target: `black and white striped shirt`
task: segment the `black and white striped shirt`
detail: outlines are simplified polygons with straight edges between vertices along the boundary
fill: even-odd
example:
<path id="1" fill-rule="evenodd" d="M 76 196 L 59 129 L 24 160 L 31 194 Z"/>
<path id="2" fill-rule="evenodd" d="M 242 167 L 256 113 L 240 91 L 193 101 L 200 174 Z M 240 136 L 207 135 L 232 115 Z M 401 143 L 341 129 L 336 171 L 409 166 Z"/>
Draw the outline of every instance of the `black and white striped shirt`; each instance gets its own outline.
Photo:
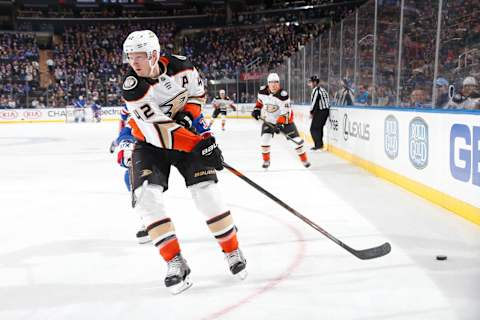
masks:
<path id="1" fill-rule="evenodd" d="M 329 98 L 328 93 L 324 88 L 317 86 L 312 90 L 311 97 L 311 108 L 310 112 L 312 113 L 317 110 L 321 110 L 328 109 L 330 106 Z"/>

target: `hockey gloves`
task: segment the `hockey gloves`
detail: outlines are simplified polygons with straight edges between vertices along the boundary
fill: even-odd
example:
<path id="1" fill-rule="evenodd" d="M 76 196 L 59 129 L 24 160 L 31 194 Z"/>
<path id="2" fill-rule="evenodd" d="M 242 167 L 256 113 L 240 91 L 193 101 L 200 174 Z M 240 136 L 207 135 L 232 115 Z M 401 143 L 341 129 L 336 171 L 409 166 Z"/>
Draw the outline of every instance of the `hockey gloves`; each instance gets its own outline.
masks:
<path id="1" fill-rule="evenodd" d="M 122 140 L 124 141 L 121 141 L 118 147 L 117 160 L 118 164 L 123 167 L 128 168 L 131 166 L 132 150 L 133 152 L 134 143 L 130 141 L 126 140 Z"/>
<path id="2" fill-rule="evenodd" d="M 192 155 L 194 156 L 195 160 L 201 161 L 204 165 L 215 168 L 217 170 L 223 170 L 223 158 L 222 153 L 215 141 L 214 137 L 211 136 L 206 139 L 202 140 L 196 145 L 192 151 Z"/>
<path id="3" fill-rule="evenodd" d="M 256 118 L 254 119 L 259 120 L 261 115 L 261 109 L 257 108 L 254 108 L 251 114 L 253 118 Z"/>
<path id="4" fill-rule="evenodd" d="M 283 124 L 278 124 L 278 123 L 272 128 L 275 134 L 280 134 L 280 133 L 284 127 Z"/>
<path id="5" fill-rule="evenodd" d="M 183 126 L 184 128 L 189 129 L 192 127 L 192 122 L 193 120 L 190 114 L 185 112 L 178 112 L 173 119 L 175 122 Z"/>

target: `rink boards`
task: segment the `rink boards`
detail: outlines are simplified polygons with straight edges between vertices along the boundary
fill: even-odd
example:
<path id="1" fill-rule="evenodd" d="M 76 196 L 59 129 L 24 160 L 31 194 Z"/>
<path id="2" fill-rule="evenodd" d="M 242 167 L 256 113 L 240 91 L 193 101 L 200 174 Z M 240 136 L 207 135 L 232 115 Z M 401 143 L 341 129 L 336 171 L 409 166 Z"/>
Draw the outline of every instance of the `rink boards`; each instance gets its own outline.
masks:
<path id="1" fill-rule="evenodd" d="M 74 107 L 68 107 L 66 108 L 55 108 L 33 109 L 0 109 L 0 123 L 16 123 L 53 122 L 71 122 L 74 117 Z M 244 118 L 249 117 L 254 104 L 237 104 L 237 111 L 228 110 L 228 117 L 239 118 Z M 101 110 L 101 117 L 102 121 L 116 121 L 120 119 L 120 113 L 121 107 L 103 107 Z M 213 111 L 212 105 L 206 105 L 204 109 L 205 116 L 209 118 Z M 93 117 L 91 109 L 85 108 L 87 121 L 91 120 Z"/>
<path id="2" fill-rule="evenodd" d="M 474 112 L 464 111 L 445 111 L 363 107 L 331 108 L 326 137 L 329 151 L 358 165 L 377 175 L 403 187 L 480 225 L 480 115 Z M 305 106 L 295 106 L 296 121 L 301 131 L 308 133 L 310 124 L 308 112 L 309 108 Z"/>
<path id="3" fill-rule="evenodd" d="M 69 107 L 67 108 L 55 108 L 33 109 L 0 109 L 0 123 L 21 123 L 23 122 L 27 123 L 50 122 L 64 122 L 71 121 L 74 117 L 74 107 Z M 120 117 L 120 113 L 121 107 L 104 107 L 101 111 L 101 117 L 103 121 L 117 121 Z M 85 111 L 87 121 L 93 119 L 93 113 L 88 107 Z"/>

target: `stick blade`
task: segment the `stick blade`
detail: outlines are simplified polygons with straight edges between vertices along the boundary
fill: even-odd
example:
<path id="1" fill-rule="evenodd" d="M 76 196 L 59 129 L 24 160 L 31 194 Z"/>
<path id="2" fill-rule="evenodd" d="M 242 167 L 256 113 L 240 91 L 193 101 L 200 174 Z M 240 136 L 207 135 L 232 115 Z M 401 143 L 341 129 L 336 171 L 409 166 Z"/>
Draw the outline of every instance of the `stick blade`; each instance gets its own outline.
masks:
<path id="1" fill-rule="evenodd" d="M 358 258 L 363 260 L 367 260 L 381 257 L 386 255 L 391 252 L 391 245 L 387 242 L 377 247 L 361 250 L 356 250 L 352 249 L 347 251 L 349 251 Z"/>

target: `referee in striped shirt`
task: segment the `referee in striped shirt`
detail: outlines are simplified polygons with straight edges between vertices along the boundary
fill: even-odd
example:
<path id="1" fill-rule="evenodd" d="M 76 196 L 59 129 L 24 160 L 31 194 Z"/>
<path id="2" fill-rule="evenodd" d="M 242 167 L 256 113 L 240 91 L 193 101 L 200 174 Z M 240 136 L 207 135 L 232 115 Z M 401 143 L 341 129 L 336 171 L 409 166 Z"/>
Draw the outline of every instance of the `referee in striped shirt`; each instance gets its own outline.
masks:
<path id="1" fill-rule="evenodd" d="M 319 78 L 316 76 L 312 76 L 308 82 L 308 86 L 312 89 L 311 98 L 311 106 L 310 113 L 312 120 L 310 130 L 310 132 L 314 142 L 314 147 L 310 150 L 322 150 L 324 145 L 323 144 L 323 129 L 326 123 L 329 113 L 330 104 L 329 99 L 328 92 L 323 88 L 319 84 Z"/>

